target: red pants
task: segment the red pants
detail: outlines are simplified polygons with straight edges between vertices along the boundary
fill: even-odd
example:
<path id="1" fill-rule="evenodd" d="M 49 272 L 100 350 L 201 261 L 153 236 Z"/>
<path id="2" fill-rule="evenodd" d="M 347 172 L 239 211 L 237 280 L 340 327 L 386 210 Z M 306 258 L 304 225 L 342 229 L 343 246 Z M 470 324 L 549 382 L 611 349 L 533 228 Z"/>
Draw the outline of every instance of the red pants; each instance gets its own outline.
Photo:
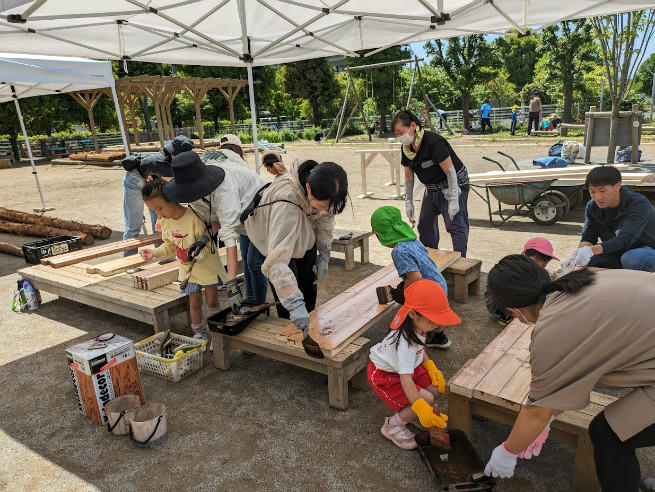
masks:
<path id="1" fill-rule="evenodd" d="M 395 412 L 410 404 L 410 403 L 402 387 L 399 374 L 385 371 L 375 368 L 377 367 L 370 361 L 367 370 L 368 380 L 373 390 L 380 399 Z M 427 372 L 421 365 L 415 368 L 412 378 L 417 390 L 425 389 L 432 384 L 431 380 Z"/>

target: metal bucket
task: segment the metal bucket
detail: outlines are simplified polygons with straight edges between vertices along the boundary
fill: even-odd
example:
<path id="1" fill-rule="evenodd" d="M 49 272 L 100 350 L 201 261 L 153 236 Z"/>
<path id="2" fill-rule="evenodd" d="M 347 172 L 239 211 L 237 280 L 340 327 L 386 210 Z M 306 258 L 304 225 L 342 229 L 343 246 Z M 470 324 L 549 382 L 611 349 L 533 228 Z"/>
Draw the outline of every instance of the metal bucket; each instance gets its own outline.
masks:
<path id="1" fill-rule="evenodd" d="M 148 403 L 136 409 L 131 417 L 130 430 L 130 437 L 136 446 L 143 447 L 152 447 L 166 440 L 167 434 L 166 409 L 164 405 L 160 403 Z"/>
<path id="2" fill-rule="evenodd" d="M 135 410 L 141 406 L 141 398 L 137 395 L 129 394 L 117 397 L 107 402 L 104 407 L 105 412 L 108 420 L 107 427 L 108 431 L 116 435 L 127 435 L 129 431 L 130 422 Z"/>

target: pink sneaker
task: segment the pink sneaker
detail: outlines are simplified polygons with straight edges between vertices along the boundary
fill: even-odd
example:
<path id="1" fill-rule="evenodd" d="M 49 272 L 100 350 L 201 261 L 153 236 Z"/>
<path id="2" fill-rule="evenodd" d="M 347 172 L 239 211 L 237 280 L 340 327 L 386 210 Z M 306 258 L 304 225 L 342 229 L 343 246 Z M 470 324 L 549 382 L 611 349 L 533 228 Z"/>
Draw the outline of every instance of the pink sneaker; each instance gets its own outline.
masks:
<path id="1" fill-rule="evenodd" d="M 389 418 L 385 418 L 385 422 L 381 429 L 381 434 L 402 449 L 409 450 L 417 448 L 417 444 L 415 440 L 414 435 L 405 425 L 399 426 L 389 426 Z"/>

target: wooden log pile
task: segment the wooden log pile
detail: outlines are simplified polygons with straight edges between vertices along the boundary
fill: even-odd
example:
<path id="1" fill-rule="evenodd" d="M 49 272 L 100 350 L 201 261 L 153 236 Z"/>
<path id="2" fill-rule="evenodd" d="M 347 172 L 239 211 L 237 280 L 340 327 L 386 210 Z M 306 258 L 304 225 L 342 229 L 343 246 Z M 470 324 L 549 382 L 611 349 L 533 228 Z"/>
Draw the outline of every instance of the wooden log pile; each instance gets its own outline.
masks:
<path id="1" fill-rule="evenodd" d="M 108 162 L 120 160 L 126 156 L 125 152 L 105 152 L 101 153 L 91 152 L 79 152 L 81 153 L 69 154 L 68 159 L 76 161 L 91 161 Z"/>
<path id="2" fill-rule="evenodd" d="M 0 207 L 0 232 L 13 234 L 48 238 L 62 235 L 77 236 L 81 238 L 83 244 L 88 245 L 93 244 L 95 237 L 104 239 L 108 239 L 112 233 L 111 229 L 101 225 L 93 225 L 36 214 L 18 211 Z M 1 252 L 7 252 L 12 248 L 6 248 Z"/>

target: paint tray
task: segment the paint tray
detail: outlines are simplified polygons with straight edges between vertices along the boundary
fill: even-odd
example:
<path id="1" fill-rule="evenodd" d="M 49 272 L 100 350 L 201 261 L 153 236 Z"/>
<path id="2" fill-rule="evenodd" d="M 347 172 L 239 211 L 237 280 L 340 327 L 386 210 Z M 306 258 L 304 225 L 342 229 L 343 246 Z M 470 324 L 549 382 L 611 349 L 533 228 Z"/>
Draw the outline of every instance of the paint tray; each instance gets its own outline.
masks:
<path id="1" fill-rule="evenodd" d="M 229 308 L 224 309 L 207 319 L 208 325 L 210 330 L 216 332 L 229 336 L 236 335 L 242 332 L 250 322 L 254 320 L 260 314 L 265 313 L 270 317 L 270 307 L 257 312 L 245 315 L 243 320 L 235 321 L 228 321 L 227 318 L 232 312 L 230 306 Z M 262 304 L 254 301 L 243 300 L 242 303 L 242 307 L 247 308 L 255 307 Z"/>
<path id="2" fill-rule="evenodd" d="M 448 454 L 448 461 L 442 461 L 440 457 L 440 450 L 430 444 L 430 437 L 428 432 L 420 433 L 415 436 L 418 447 L 419 454 L 437 480 L 444 483 L 448 484 L 460 482 L 466 482 L 471 474 L 483 470 L 485 466 L 464 432 L 457 430 L 449 430 L 451 446 L 451 450 Z"/>

